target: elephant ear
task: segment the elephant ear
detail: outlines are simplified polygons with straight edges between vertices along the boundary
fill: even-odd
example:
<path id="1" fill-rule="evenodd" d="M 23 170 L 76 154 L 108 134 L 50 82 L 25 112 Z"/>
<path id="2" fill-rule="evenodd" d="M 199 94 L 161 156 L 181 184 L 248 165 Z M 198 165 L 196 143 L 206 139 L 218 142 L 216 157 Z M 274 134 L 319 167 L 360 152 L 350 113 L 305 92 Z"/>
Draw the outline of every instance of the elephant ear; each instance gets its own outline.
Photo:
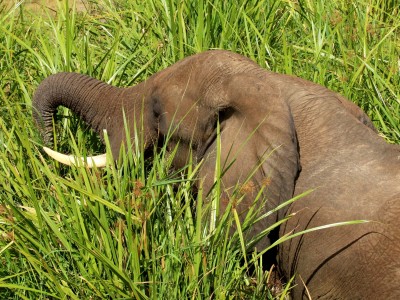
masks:
<path id="1" fill-rule="evenodd" d="M 351 114 L 359 121 L 372 130 L 376 133 L 378 133 L 378 131 L 377 130 L 368 116 L 362 109 L 352 102 L 348 100 L 339 94 L 335 93 L 336 97 L 350 114 Z"/>
<path id="2" fill-rule="evenodd" d="M 293 196 L 295 180 L 300 168 L 295 127 L 289 106 L 281 96 L 278 89 L 268 85 L 266 80 L 244 74 L 231 76 L 223 81 L 219 102 L 217 98 L 211 102 L 224 104 L 219 107 L 221 128 L 221 165 L 229 166 L 222 179 L 226 197 L 232 197 L 230 193 L 237 184 L 241 186 L 240 191 L 244 196 L 238 207 L 239 211 L 243 213 L 251 206 L 259 191 L 264 187 L 263 200 L 263 208 L 261 212 L 269 211 Z M 201 172 L 201 177 L 206 177 L 205 186 L 212 186 L 214 179 L 209 177 L 215 167 L 217 140 L 208 150 Z M 276 221 L 277 217 L 281 217 L 286 213 L 282 211 L 259 223 L 252 229 L 255 233 L 259 232 Z M 222 201 L 222 209 L 226 203 Z"/>

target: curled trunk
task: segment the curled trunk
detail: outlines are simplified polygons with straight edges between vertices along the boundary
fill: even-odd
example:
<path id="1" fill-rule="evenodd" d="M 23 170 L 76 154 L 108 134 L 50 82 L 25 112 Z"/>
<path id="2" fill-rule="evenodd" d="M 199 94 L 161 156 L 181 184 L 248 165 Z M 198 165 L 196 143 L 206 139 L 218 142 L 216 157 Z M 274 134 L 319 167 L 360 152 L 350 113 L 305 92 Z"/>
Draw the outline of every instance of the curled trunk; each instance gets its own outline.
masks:
<path id="1" fill-rule="evenodd" d="M 98 80 L 85 75 L 74 73 L 58 73 L 47 78 L 40 84 L 33 97 L 33 117 L 37 125 L 41 130 L 44 140 L 47 144 L 52 142 L 52 119 L 57 110 L 58 106 L 64 106 L 76 113 L 86 122 L 102 137 L 104 128 L 110 133 L 113 131 L 112 124 L 107 122 L 108 117 L 115 114 L 115 109 L 122 107 L 120 103 L 123 89 L 112 86 Z"/>

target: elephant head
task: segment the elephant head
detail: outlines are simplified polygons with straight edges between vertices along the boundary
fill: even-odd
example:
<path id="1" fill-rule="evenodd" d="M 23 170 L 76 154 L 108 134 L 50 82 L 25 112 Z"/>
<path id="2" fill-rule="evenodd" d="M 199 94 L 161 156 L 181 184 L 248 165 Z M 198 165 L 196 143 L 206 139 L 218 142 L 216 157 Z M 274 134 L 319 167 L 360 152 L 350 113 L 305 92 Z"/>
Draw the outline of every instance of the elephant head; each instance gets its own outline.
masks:
<path id="1" fill-rule="evenodd" d="M 249 184 L 250 188 L 238 208 L 239 212 L 245 212 L 262 186 L 268 183 L 263 193 L 262 213 L 309 189 L 317 190 L 291 205 L 289 212 L 295 213 L 280 230 L 281 235 L 316 226 L 342 221 L 365 219 L 376 221 L 367 224 L 328 229 L 322 233 L 307 234 L 282 244 L 279 248 L 280 269 L 288 278 L 297 274 L 303 278 L 313 298 L 362 298 L 381 295 L 400 296 L 400 288 L 396 285 L 400 280 L 400 233 L 397 213 L 400 209 L 400 147 L 386 144 L 377 134 L 370 120 L 361 109 L 339 95 L 323 87 L 296 77 L 273 73 L 263 69 L 247 58 L 227 51 L 214 50 L 191 56 L 154 75 L 135 86 L 126 88 L 113 87 L 95 79 L 72 73 L 62 73 L 51 76 L 40 84 L 33 98 L 34 117 L 47 142 L 51 140 L 52 116 L 59 105 L 66 106 L 78 114 L 100 134 L 106 129 L 114 157 L 118 155 L 121 145 L 125 144 L 124 115 L 133 140 L 134 126 L 139 124 L 145 148 L 150 148 L 161 138 L 168 136 L 168 149 L 180 145 L 173 161 L 173 167 L 179 168 L 186 164 L 190 153 L 196 162 L 203 160 L 199 173 L 206 189 L 211 189 L 213 183 L 217 143 L 217 128 L 220 123 L 221 156 L 222 164 L 231 165 L 222 178 L 224 192 L 222 198 L 232 197 L 231 188 L 236 185 Z M 287 214 L 285 209 L 254 225 L 252 234 L 256 234 Z M 305 295 L 303 286 L 299 283 L 293 290 L 294 299 L 298 299 Z M 259 246 L 271 243 L 267 238 Z M 221 199 L 222 210 L 227 202 Z"/>
<path id="2" fill-rule="evenodd" d="M 35 93 L 33 100 L 33 118 L 43 133 L 45 142 L 51 142 L 52 118 L 58 106 L 65 106 L 79 115 L 101 136 L 106 129 L 114 158 L 118 157 L 120 148 L 125 142 L 126 134 L 123 128 L 127 122 L 133 140 L 135 124 L 141 131 L 145 149 L 151 149 L 159 139 L 168 136 L 168 148 L 172 150 L 179 144 L 178 150 L 173 159 L 173 167 L 180 168 L 187 164 L 190 153 L 195 161 L 203 160 L 199 175 L 203 180 L 203 188 L 206 192 L 213 186 L 217 140 L 217 121 L 220 125 L 221 155 L 221 165 L 229 165 L 231 161 L 235 160 L 222 179 L 225 198 L 232 197 L 231 189 L 237 185 L 246 184 L 251 187 L 238 207 L 240 213 L 246 211 L 260 188 L 267 181 L 269 185 L 265 192 L 264 212 L 275 207 L 284 200 L 292 198 L 295 179 L 299 170 L 297 144 L 293 121 L 288 104 L 281 97 L 280 93 L 257 75 L 264 72 L 259 66 L 243 56 L 225 51 L 210 51 L 189 57 L 154 75 L 133 87 L 123 88 L 114 87 L 90 77 L 73 73 L 60 73 L 49 77 L 42 82 Z M 262 222 L 252 230 L 258 232 L 267 227 L 267 223 L 275 221 L 277 216 L 270 220 Z M 255 173 L 249 183 L 247 179 L 251 173 Z M 223 209 L 227 203 L 222 200 L 221 205 Z"/>

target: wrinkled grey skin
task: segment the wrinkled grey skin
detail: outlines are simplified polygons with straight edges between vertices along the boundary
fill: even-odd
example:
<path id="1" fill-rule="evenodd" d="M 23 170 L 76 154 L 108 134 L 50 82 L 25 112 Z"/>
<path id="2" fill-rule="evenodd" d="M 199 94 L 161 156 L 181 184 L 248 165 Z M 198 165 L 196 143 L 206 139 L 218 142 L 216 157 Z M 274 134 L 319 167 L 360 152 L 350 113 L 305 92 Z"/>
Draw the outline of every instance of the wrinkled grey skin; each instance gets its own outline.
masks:
<path id="1" fill-rule="evenodd" d="M 107 130 L 115 158 L 125 137 L 122 110 L 124 110 L 132 129 L 134 122 L 143 121 L 144 147 L 150 147 L 172 127 L 176 129 L 168 146 L 172 149 L 179 140 L 179 150 L 173 165 L 178 168 L 184 165 L 190 149 L 197 161 L 204 159 L 199 175 L 204 181 L 204 190 L 210 189 L 214 178 L 217 120 L 221 123 L 222 160 L 228 163 L 235 157 L 235 162 L 222 179 L 226 192 L 220 202 L 224 209 L 234 184 L 243 184 L 256 165 L 260 165 L 249 183 L 244 184 L 245 200 L 238 205 L 239 212 L 245 212 L 262 186 L 267 185 L 264 194 L 266 211 L 288 199 L 309 189 L 316 190 L 253 228 L 253 235 L 289 213 L 297 212 L 280 230 L 280 235 L 330 223 L 358 219 L 369 219 L 377 222 L 333 228 L 308 234 L 284 243 L 279 248 L 278 260 L 280 268 L 288 279 L 295 274 L 297 285 L 293 290 L 293 299 L 305 298 L 305 290 L 300 278 L 304 281 L 313 299 L 400 299 L 400 146 L 387 144 L 376 132 L 370 120 L 358 107 L 337 94 L 319 85 L 291 76 L 277 74 L 265 70 L 245 57 L 226 51 L 209 51 L 189 57 L 154 75 L 134 87 L 116 88 L 85 76 L 72 73 L 61 73 L 50 77 L 42 82 L 34 96 L 34 116 L 47 141 L 51 140 L 51 119 L 57 106 L 63 105 L 77 113 L 101 135 L 103 128 Z M 257 248 L 271 243 L 265 238 Z"/>

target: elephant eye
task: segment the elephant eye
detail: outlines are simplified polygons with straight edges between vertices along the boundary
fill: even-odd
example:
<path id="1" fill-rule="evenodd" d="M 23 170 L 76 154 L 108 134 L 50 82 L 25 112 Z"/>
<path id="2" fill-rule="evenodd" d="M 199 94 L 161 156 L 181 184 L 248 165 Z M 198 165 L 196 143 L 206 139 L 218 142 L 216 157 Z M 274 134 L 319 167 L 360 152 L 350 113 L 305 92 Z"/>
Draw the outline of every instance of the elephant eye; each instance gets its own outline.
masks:
<path id="1" fill-rule="evenodd" d="M 220 123 L 222 123 L 226 120 L 230 118 L 233 114 L 235 110 L 234 109 L 233 107 L 227 107 L 218 111 L 218 119 Z"/>
<path id="2" fill-rule="evenodd" d="M 163 108 L 161 102 L 158 97 L 154 96 L 153 97 L 153 114 L 155 118 L 159 118 L 163 111 Z"/>

